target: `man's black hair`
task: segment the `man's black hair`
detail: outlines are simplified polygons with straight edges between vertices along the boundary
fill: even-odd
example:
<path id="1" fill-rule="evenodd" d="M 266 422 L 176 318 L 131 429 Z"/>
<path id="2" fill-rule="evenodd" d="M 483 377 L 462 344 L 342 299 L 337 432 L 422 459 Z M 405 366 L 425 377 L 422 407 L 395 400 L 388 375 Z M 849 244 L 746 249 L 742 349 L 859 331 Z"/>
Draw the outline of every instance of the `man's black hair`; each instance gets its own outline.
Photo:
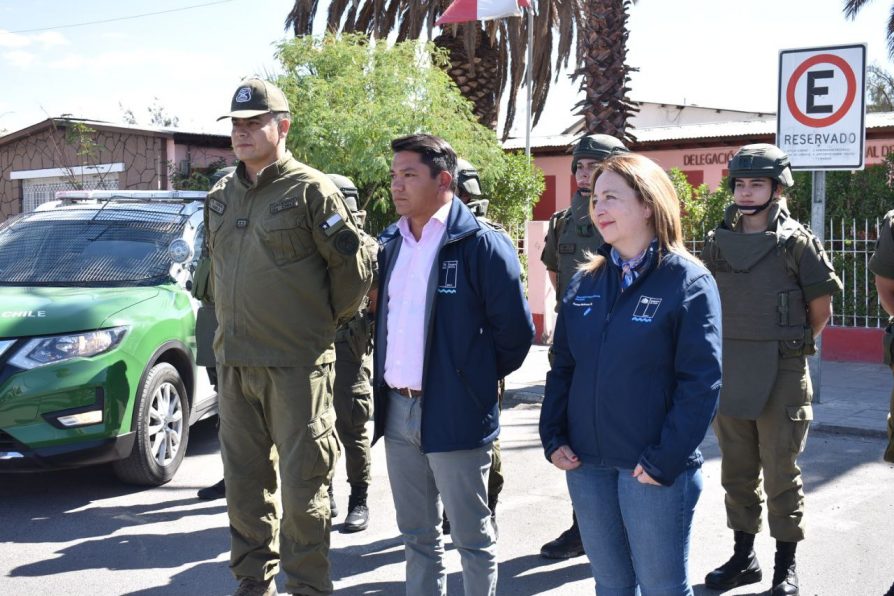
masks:
<path id="1" fill-rule="evenodd" d="M 450 144 L 442 138 L 428 134 L 415 134 L 394 139 L 391 143 L 391 148 L 394 153 L 403 152 L 413 152 L 419 154 L 421 161 L 429 168 L 432 178 L 436 177 L 441 171 L 447 171 L 452 177 L 451 190 L 456 191 L 456 178 L 457 156 Z"/>

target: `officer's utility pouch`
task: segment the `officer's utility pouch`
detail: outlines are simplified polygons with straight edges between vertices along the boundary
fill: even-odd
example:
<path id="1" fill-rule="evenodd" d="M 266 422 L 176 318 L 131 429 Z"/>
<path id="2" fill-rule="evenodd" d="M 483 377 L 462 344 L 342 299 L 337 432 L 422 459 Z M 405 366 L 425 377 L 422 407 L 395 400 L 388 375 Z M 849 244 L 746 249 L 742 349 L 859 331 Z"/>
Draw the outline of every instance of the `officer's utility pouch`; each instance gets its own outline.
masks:
<path id="1" fill-rule="evenodd" d="M 885 332 L 883 336 L 883 353 L 885 364 L 891 366 L 894 362 L 894 318 L 890 319 L 885 329 Z"/>
<path id="2" fill-rule="evenodd" d="M 816 352 L 816 347 L 811 328 L 808 326 L 804 328 L 804 332 L 802 337 L 794 339 L 779 340 L 779 351 L 780 357 L 787 358 L 814 355 Z"/>
<path id="3" fill-rule="evenodd" d="M 784 327 L 789 326 L 790 315 L 789 310 L 789 305 L 788 292 L 779 292 L 777 295 L 777 325 Z"/>
<path id="4" fill-rule="evenodd" d="M 814 419 L 812 406 L 808 404 L 797 406 L 786 406 L 788 418 L 792 422 L 791 449 L 797 453 L 801 453 L 806 445 L 807 431 L 809 424 Z"/>
<path id="5" fill-rule="evenodd" d="M 785 327 L 802 324 L 804 320 L 804 314 L 792 309 L 798 309 L 799 300 L 796 298 L 800 291 L 794 290 L 777 292 L 777 325 Z"/>
<path id="6" fill-rule="evenodd" d="M 310 480 L 323 476 L 330 478 L 334 469 L 336 461 L 340 452 L 338 441 L 334 433 L 334 429 L 336 417 L 334 408 L 331 407 L 308 423 L 301 447 L 304 453 L 299 477 L 303 480 Z"/>

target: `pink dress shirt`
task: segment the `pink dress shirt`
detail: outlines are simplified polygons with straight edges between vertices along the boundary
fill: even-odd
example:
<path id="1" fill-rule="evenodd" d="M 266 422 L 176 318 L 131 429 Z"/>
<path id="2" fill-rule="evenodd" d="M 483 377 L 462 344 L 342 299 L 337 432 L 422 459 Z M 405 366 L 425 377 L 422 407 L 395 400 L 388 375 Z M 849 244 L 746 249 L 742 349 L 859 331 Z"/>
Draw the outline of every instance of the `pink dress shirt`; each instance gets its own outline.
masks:
<path id="1" fill-rule="evenodd" d="M 446 222 L 451 206 L 449 202 L 438 210 L 424 226 L 419 241 L 414 238 L 406 217 L 401 217 L 397 224 L 402 238 L 402 243 L 388 283 L 387 342 L 384 370 L 384 380 L 389 387 L 410 389 L 421 391 L 424 355 L 426 299 L 431 271 L 446 230 Z"/>

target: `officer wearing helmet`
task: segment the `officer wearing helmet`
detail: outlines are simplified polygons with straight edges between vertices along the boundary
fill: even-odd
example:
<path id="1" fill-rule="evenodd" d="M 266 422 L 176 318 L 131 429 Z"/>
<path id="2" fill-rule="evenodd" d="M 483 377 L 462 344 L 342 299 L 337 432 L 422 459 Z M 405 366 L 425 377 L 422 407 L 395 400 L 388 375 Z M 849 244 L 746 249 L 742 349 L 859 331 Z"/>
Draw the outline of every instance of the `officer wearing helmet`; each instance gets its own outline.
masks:
<path id="1" fill-rule="evenodd" d="M 457 188 L 456 195 L 471 211 L 479 221 L 491 227 L 504 231 L 502 227 L 487 218 L 487 211 L 489 204 L 489 200 L 483 198 L 480 179 L 477 168 L 468 161 L 462 158 L 457 158 Z M 496 532 L 496 509 L 499 497 L 504 485 L 504 477 L 502 473 L 501 454 L 499 439 L 495 439 L 493 443 L 492 458 L 488 479 L 488 505 L 491 512 L 491 518 Z M 448 514 L 445 508 L 443 512 L 442 532 L 450 535 L 451 529 Z M 504 394 L 505 384 L 505 379 L 499 379 L 498 398 L 501 407 Z"/>
<path id="2" fill-rule="evenodd" d="M 367 496 L 371 478 L 370 436 L 366 426 L 372 415 L 373 409 L 371 380 L 372 362 L 372 322 L 369 299 L 365 299 L 356 315 L 337 328 L 335 344 L 336 351 L 334 393 L 334 405 L 336 413 L 336 431 L 344 449 L 347 477 L 350 488 L 348 511 L 341 531 L 348 533 L 362 531 L 368 527 L 369 515 Z M 363 228 L 366 212 L 360 209 L 359 191 L 351 179 L 338 174 L 327 174 L 341 192 L 346 206 L 356 221 L 358 229 Z M 361 231 L 362 240 L 374 255 L 377 250 L 377 241 Z M 333 487 L 329 485 L 330 503 L 334 506 Z M 332 517 L 337 516 L 337 510 L 333 509 Z"/>
<path id="3" fill-rule="evenodd" d="M 806 356 L 815 353 L 815 341 L 832 315 L 832 295 L 843 287 L 817 238 L 789 214 L 782 191 L 794 184 L 787 154 L 772 144 L 753 144 L 742 147 L 729 162 L 729 183 L 735 202 L 726 209 L 722 225 L 708 234 L 702 258 L 717 280 L 723 311 L 723 386 L 714 427 L 721 451 L 721 480 L 724 490 L 728 526 L 734 531 L 734 553 L 730 560 L 705 576 L 708 588 L 723 590 L 761 581 L 762 573 L 753 548 L 755 536 L 760 530 L 763 497 L 760 485 L 763 476 L 770 534 L 776 541 L 776 556 L 770 596 L 799 595 L 795 561 L 796 544 L 804 538 L 804 491 L 797 459 L 805 444 L 812 413 L 812 392 Z"/>
<path id="4" fill-rule="evenodd" d="M 469 162 L 463 158 L 458 158 L 457 163 L 457 195 L 461 200 L 472 212 L 478 219 L 486 218 L 489 201 L 483 198 L 482 195 L 480 180 L 477 169 Z"/>
<path id="5" fill-rule="evenodd" d="M 597 165 L 609 156 L 629 152 L 628 148 L 617 138 L 602 133 L 582 137 L 574 146 L 571 170 L 575 178 L 578 189 L 573 196 L 569 207 L 554 214 L 550 219 L 544 247 L 541 257 L 557 295 L 556 306 L 557 311 L 569 284 L 579 265 L 586 260 L 585 253 L 594 253 L 604 242 L 602 236 L 592 222 L 589 215 L 589 204 L 593 173 Z M 543 545 L 541 549 L 541 557 L 552 559 L 565 559 L 583 555 L 584 551 L 577 522 L 574 515 L 572 526 L 557 538 Z"/>

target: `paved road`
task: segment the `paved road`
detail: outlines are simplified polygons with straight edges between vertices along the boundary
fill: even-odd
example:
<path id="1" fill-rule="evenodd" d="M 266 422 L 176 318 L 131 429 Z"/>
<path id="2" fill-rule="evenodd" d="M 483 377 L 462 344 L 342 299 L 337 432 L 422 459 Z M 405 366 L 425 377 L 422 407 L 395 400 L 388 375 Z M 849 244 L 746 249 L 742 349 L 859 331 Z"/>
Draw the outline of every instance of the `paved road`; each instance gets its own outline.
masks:
<path id="1" fill-rule="evenodd" d="M 165 487 L 143 491 L 120 485 L 107 468 L 23 476 L 0 475 L 0 596 L 73 595 L 224 595 L 235 587 L 227 569 L 227 525 L 224 502 L 200 502 L 194 498 L 195 490 L 219 479 L 220 464 L 213 422 L 203 422 L 195 429 L 187 459 L 175 480 Z M 879 438 L 812 433 L 802 462 L 808 490 L 809 538 L 798 551 L 803 593 L 838 596 L 882 595 L 894 579 L 894 524 L 894 467 L 879 461 L 884 444 Z M 558 534 L 570 521 L 570 506 L 562 475 L 550 467 L 542 456 L 536 434 L 539 405 L 512 401 L 505 409 L 503 447 L 508 480 L 499 511 L 500 594 L 510 596 L 536 594 L 573 595 L 594 593 L 585 558 L 555 563 L 538 558 L 539 545 Z M 368 531 L 350 535 L 333 532 L 333 573 L 338 595 L 403 594 L 403 555 L 395 527 L 381 444 L 374 448 L 373 520 Z M 705 489 L 696 515 L 691 567 L 694 583 L 700 584 L 705 573 L 728 558 L 732 534 L 724 526 L 717 445 L 710 435 L 705 442 Z M 756 594 L 768 590 L 774 544 L 765 533 L 758 538 L 758 555 L 767 570 L 767 581 L 729 594 Z M 458 554 L 448 545 L 449 593 L 461 594 Z M 344 509 L 347 499 L 344 471 L 340 468 L 336 481 L 338 503 Z M 715 594 L 697 585 L 696 594 Z"/>

